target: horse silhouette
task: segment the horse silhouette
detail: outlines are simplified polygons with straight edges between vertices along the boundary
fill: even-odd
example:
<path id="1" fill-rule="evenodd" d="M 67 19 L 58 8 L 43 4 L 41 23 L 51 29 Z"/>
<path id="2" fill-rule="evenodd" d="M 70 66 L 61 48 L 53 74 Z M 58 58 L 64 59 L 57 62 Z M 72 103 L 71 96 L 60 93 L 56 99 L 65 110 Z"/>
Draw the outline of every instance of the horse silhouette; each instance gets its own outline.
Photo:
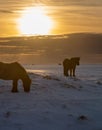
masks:
<path id="1" fill-rule="evenodd" d="M 18 87 L 17 89 L 18 84 L 18 80 L 21 79 L 23 83 L 23 87 L 25 92 L 29 92 L 30 90 L 31 80 L 28 75 L 25 69 L 17 62 L 10 63 L 6 63 L 0 62 L 0 79 L 7 80 L 13 80 L 13 86 L 11 91 L 14 92 L 18 92 Z"/>
<path id="2" fill-rule="evenodd" d="M 74 57 L 70 59 L 67 59 L 69 58 L 64 59 L 63 64 L 63 71 L 65 77 L 66 75 L 66 77 L 70 75 L 70 76 L 75 76 L 75 73 L 76 65 L 79 65 L 80 57 Z M 70 74 L 69 73 L 70 70 Z"/>

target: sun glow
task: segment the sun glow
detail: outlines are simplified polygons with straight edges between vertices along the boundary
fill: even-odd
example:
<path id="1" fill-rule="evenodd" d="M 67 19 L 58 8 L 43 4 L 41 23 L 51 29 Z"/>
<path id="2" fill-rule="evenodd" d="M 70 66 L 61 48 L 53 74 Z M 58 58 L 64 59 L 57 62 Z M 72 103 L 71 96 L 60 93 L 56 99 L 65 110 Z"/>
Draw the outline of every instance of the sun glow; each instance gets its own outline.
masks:
<path id="1" fill-rule="evenodd" d="M 42 35 L 49 34 L 51 30 L 53 27 L 53 20 L 45 13 L 44 9 L 39 6 L 40 7 L 35 7 L 26 9 L 22 11 L 22 13 L 21 17 L 17 20 L 18 26 L 18 28 L 21 34 L 28 35 Z"/>

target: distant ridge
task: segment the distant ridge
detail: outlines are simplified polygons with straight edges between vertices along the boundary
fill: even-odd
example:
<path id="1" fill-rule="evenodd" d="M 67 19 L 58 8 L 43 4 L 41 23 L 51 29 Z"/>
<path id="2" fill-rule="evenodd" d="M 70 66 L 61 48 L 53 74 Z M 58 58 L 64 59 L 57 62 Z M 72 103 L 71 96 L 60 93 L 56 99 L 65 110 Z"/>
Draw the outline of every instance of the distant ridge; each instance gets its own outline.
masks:
<path id="1" fill-rule="evenodd" d="M 88 37 L 92 38 L 93 37 L 102 38 L 102 33 L 94 33 L 84 32 L 82 33 L 75 33 L 65 34 L 61 34 L 55 35 L 57 34 L 53 35 L 42 35 L 28 36 L 19 36 L 5 37 L 0 37 L 0 41 L 2 38 L 2 40 L 7 39 L 5 40 L 9 40 L 13 39 L 11 40 L 15 39 L 14 40 L 19 38 L 20 39 L 29 38 L 27 39 L 31 38 L 29 39 L 34 38 L 32 39 L 37 38 L 45 38 L 43 39 L 48 38 L 62 38 L 75 37 L 80 38 L 81 37 L 85 37 L 83 38 Z"/>
<path id="2" fill-rule="evenodd" d="M 28 61 L 35 64 L 40 62 L 43 63 L 61 63 L 61 62 L 65 57 L 80 56 L 81 56 L 81 61 L 83 62 L 94 63 L 92 62 L 102 63 L 102 34 L 92 33 L 71 33 L 73 34 L 54 35 L 33 36 L 24 37 L 26 36 L 20 37 L 12 37 L 0 38 L 0 53 L 2 58 L 2 54 L 5 55 L 5 54 L 10 56 L 11 55 L 16 55 L 16 57 L 20 60 L 19 56 L 20 57 L 24 57 L 22 58 L 23 60 L 26 56 L 25 60 L 30 60 Z M 8 59 L 13 59 L 12 57 Z M 7 56 L 6 59 L 8 60 Z M 27 58 L 27 57 L 29 57 L 31 58 Z"/>

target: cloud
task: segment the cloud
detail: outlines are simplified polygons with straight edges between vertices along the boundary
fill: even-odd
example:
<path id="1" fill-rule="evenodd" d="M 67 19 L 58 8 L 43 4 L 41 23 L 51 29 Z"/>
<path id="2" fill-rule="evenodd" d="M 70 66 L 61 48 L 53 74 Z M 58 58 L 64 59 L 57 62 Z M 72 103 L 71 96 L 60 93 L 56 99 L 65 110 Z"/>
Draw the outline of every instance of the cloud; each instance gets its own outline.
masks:
<path id="1" fill-rule="evenodd" d="M 0 13 L 10 14 L 13 13 L 12 11 L 8 10 L 0 10 Z"/>
<path id="2" fill-rule="evenodd" d="M 94 0 L 58 0 L 60 1 L 56 0 L 45 0 L 47 1 L 43 0 L 41 1 L 44 3 L 48 3 L 50 5 L 56 5 L 60 6 L 58 5 L 65 6 L 69 6 L 67 5 L 72 6 L 74 5 L 77 6 L 75 5 L 80 6 L 102 6 L 102 0 L 96 0 L 98 1 Z"/>
<path id="3" fill-rule="evenodd" d="M 11 39 L 10 41 L 5 43 L 5 44 L 1 42 L 0 45 L 0 59 L 3 61 L 5 59 L 10 62 L 10 61 L 15 60 L 19 60 L 20 58 L 21 62 L 25 59 L 26 60 L 31 62 L 32 63 L 38 63 L 36 62 L 45 63 L 49 63 L 53 62 L 57 63 L 66 57 L 79 56 L 81 56 L 81 60 L 90 62 L 94 60 L 95 63 L 102 63 L 101 56 L 102 58 L 102 34 L 86 33 L 73 33 L 75 34 L 70 34 L 53 36 L 49 36 L 45 39 L 43 36 L 42 39 L 39 39 L 39 37 L 28 37 L 28 39 L 24 40 L 24 38 L 17 37 L 9 38 L 2 38 L 5 40 Z M 0 39 L 2 40 L 1 37 Z"/>
<path id="4" fill-rule="evenodd" d="M 34 1 L 30 0 L 25 0 L 27 1 L 23 0 L 18 2 L 18 0 L 12 1 L 14 0 L 3 0 L 5 1 L 0 1 L 0 6 L 1 8 L 0 13 L 13 13 L 12 10 L 19 10 L 23 8 L 24 7 L 34 6 L 38 4 L 40 4 L 46 6 L 52 6 L 56 8 L 57 9 L 61 7 L 63 8 L 67 8 L 71 6 L 80 7 L 84 8 L 83 7 L 83 6 L 86 7 L 101 7 L 102 5 L 102 0 L 32 0 Z M 10 10 L 4 10 L 4 8 L 8 8 Z"/>
<path id="5" fill-rule="evenodd" d="M 5 1 L 0 1 L 0 6 L 11 6 L 20 7 L 24 7 L 26 4 L 26 6 L 29 5 L 27 6 L 32 5 L 32 6 L 38 4 L 39 4 L 51 6 L 93 6 L 91 7 L 96 6 L 94 7 L 98 6 L 102 6 L 102 0 L 25 0 L 27 1 L 23 0 L 18 2 L 18 0 L 12 1 L 14 0 L 3 0 Z"/>

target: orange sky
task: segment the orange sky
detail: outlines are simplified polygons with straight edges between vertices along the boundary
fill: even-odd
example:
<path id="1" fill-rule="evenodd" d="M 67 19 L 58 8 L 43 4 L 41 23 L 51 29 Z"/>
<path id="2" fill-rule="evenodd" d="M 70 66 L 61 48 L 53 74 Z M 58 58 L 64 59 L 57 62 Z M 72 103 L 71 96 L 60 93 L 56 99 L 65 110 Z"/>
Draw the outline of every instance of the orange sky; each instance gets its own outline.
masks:
<path id="1" fill-rule="evenodd" d="M 19 0 L 2 0 L 4 1 L 0 1 L 0 36 L 12 36 L 23 35 L 18 28 L 17 18 L 18 19 L 19 19 L 26 8 L 32 8 L 36 6 L 39 6 L 44 8 L 45 14 L 47 16 L 52 20 L 54 24 L 53 25 L 49 31 L 48 34 L 60 34 L 78 32 L 93 32 L 102 33 L 102 28 L 101 30 L 102 22 L 102 1 L 100 0 L 81 0 L 83 1 L 77 0 L 65 0 L 61 1 L 53 0 L 23 0 L 19 2 L 17 1 Z M 40 27 L 41 29 L 47 24 L 42 23 L 42 20 L 40 20 L 42 27 Z M 31 23 L 29 22 L 28 24 L 30 25 Z"/>

